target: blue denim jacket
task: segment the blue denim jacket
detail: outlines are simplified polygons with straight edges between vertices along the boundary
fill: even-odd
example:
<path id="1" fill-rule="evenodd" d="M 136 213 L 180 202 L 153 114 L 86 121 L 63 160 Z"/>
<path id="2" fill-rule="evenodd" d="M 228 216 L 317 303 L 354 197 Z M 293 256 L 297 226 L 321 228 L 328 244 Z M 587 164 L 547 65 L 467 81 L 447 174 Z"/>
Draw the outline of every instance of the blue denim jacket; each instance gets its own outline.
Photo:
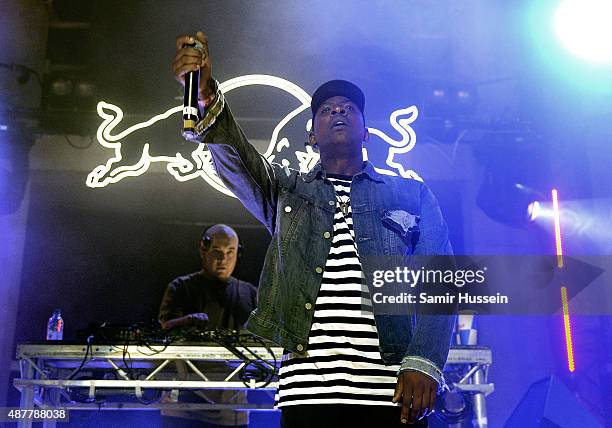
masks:
<path id="1" fill-rule="evenodd" d="M 207 143 L 216 171 L 226 185 L 252 214 L 266 227 L 272 236 L 260 278 L 257 307 L 251 314 L 247 324 L 248 330 L 293 352 L 307 352 L 314 307 L 330 247 L 336 200 L 333 185 L 325 179 L 325 172 L 319 163 L 306 174 L 268 161 L 251 145 L 234 119 L 222 93 L 218 89 L 216 98 L 196 127 L 197 141 Z M 371 163 L 365 161 L 362 172 L 354 176 L 350 196 L 356 242 L 366 279 L 374 267 L 368 265 L 369 256 L 417 254 L 452 254 L 447 227 L 434 196 L 427 186 L 420 181 L 382 175 L 376 172 Z M 407 314 L 403 316 L 378 314 L 373 306 L 379 336 L 381 357 L 386 364 L 401 364 L 400 370 L 416 370 L 433 377 L 441 388 L 445 386 L 442 370 L 447 358 L 454 322 L 453 316 Z"/>

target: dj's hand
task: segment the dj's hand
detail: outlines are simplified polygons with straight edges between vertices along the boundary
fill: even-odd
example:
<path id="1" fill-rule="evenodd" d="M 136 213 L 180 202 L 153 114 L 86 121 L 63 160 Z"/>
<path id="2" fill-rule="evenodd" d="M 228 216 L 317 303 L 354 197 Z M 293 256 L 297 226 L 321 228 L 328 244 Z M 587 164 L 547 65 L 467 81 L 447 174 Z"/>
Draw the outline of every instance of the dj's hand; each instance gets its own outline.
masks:
<path id="1" fill-rule="evenodd" d="M 195 37 L 187 35 L 177 36 L 176 43 L 176 54 L 172 62 L 172 69 L 175 77 L 184 87 L 185 83 L 185 74 L 192 71 L 200 70 L 199 91 L 199 101 L 205 105 L 209 105 L 214 99 L 214 94 L 210 85 L 212 73 L 212 68 L 210 58 L 208 51 L 207 39 L 204 33 L 198 31 Z M 193 43 L 196 38 L 204 47 L 204 53 L 198 49 L 186 46 Z"/>
<path id="2" fill-rule="evenodd" d="M 412 424 L 428 415 L 433 411 L 435 403 L 437 390 L 437 384 L 435 380 L 425 374 L 412 370 L 407 370 L 399 374 L 394 396 L 392 400 L 395 403 L 401 400 L 402 406 L 400 419 L 402 423 L 407 423 Z"/>
<path id="3" fill-rule="evenodd" d="M 202 328 L 204 328 L 208 326 L 208 320 L 209 322 L 208 315 L 205 313 L 194 313 L 189 315 L 190 323 L 190 325 Z"/>

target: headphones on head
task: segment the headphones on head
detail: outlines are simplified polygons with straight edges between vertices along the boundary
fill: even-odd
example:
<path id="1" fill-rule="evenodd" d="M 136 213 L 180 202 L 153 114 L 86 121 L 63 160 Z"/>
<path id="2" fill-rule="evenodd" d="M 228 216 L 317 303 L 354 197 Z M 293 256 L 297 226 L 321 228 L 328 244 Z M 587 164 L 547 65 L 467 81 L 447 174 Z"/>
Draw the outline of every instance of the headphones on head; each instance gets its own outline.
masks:
<path id="1" fill-rule="evenodd" d="M 218 224 L 211 224 L 204 228 L 201 234 L 201 239 L 204 244 L 204 248 L 207 250 L 209 249 L 212 242 L 212 238 L 208 235 L 208 231 L 213 227 Z M 241 257 L 243 252 L 243 248 L 242 241 L 240 237 L 236 231 L 232 228 L 236 234 L 238 240 L 237 257 L 238 261 Z"/>

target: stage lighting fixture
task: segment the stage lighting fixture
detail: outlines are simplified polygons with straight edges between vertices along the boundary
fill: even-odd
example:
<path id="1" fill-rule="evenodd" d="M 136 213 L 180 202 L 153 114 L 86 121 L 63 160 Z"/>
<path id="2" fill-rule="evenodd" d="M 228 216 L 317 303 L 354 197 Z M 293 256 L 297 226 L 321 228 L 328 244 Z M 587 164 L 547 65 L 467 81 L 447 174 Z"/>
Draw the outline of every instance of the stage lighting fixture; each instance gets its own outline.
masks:
<path id="1" fill-rule="evenodd" d="M 443 89 L 433 89 L 432 94 L 433 99 L 442 101 L 446 99 L 446 91 Z"/>
<path id="2" fill-rule="evenodd" d="M 424 111 L 427 116 L 434 117 L 444 118 L 448 116 L 451 105 L 451 102 L 449 94 L 449 89 L 438 86 L 427 88 L 423 98 L 423 103 Z"/>
<path id="3" fill-rule="evenodd" d="M 477 93 L 475 88 L 465 87 L 455 88 L 454 95 L 454 103 L 458 115 L 468 116 L 475 111 L 477 104 Z"/>
<path id="4" fill-rule="evenodd" d="M 477 196 L 477 204 L 487 216 L 496 221 L 511 226 L 521 228 L 529 226 L 530 220 L 534 221 L 534 201 L 548 201 L 547 195 L 540 190 L 545 187 L 549 179 L 549 147 L 539 134 L 525 130 L 506 130 L 500 129 L 492 132 L 485 133 L 481 139 L 473 144 L 473 153 L 476 160 L 484 166 L 482 183 Z M 536 210 L 535 214 L 540 215 Z"/>
<path id="5" fill-rule="evenodd" d="M 426 90 L 425 94 L 423 94 L 423 104 L 425 109 L 425 113 L 430 116 L 437 116 L 445 118 L 453 118 L 459 115 L 463 115 L 471 113 L 476 105 L 476 90 L 466 85 L 446 84 L 448 85 L 435 85 Z"/>
<path id="6" fill-rule="evenodd" d="M 559 5 L 554 15 L 553 22 L 555 33 L 567 50 L 579 57 L 595 63 L 606 64 L 612 64 L 612 27 L 612 2 L 608 0 L 566 0 Z"/>
<path id="7" fill-rule="evenodd" d="M 76 95 L 83 98 L 94 97 L 96 91 L 95 90 L 95 86 L 93 83 L 86 81 L 79 81 L 76 85 Z"/>
<path id="8" fill-rule="evenodd" d="M 73 86 L 74 86 L 72 81 L 65 78 L 60 77 L 52 81 L 50 85 L 50 90 L 51 94 L 62 97 L 67 96 L 71 94 L 73 90 Z"/>
<path id="9" fill-rule="evenodd" d="M 558 214 L 555 210 L 552 200 L 538 199 L 537 203 L 532 204 L 531 218 L 533 224 L 551 233 L 556 230 L 555 223 L 557 215 L 560 229 L 565 237 L 570 238 L 574 248 L 598 249 L 603 255 L 612 252 L 612 231 L 610 227 L 612 216 L 612 199 L 604 198 L 592 199 L 584 199 L 564 200 L 562 206 L 558 208 Z M 536 209 L 532 205 L 537 205 Z"/>
<path id="10" fill-rule="evenodd" d="M 470 102 L 471 97 L 471 93 L 470 91 L 461 89 L 457 91 L 457 98 L 460 103 L 462 103 L 466 104 Z"/>
<path id="11" fill-rule="evenodd" d="M 534 221 L 540 216 L 541 212 L 541 207 L 539 201 L 534 201 L 528 205 L 528 213 L 529 221 L 533 222 Z"/>
<path id="12" fill-rule="evenodd" d="M 93 47 L 90 36 L 92 7 L 91 3 L 74 0 L 53 1 L 53 12 L 49 27 L 46 53 L 47 71 L 44 77 L 42 100 L 42 128 L 46 134 L 65 134 L 90 135 L 95 132 L 96 106 L 94 83 L 92 79 L 91 58 Z"/>
<path id="13" fill-rule="evenodd" d="M 540 213 L 538 200 L 543 195 L 536 190 L 524 185 L 520 183 L 513 183 L 505 177 L 490 168 L 485 174 L 484 180 L 477 196 L 477 204 L 487 216 L 500 223 L 515 227 L 524 227 L 535 220 Z"/>

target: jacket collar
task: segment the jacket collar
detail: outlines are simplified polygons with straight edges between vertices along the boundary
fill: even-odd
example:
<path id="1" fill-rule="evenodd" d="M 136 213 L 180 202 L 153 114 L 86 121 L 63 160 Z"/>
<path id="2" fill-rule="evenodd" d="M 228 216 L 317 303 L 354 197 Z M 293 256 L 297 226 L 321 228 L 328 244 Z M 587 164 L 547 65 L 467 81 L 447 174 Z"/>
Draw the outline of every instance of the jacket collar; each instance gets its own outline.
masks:
<path id="1" fill-rule="evenodd" d="M 372 163 L 368 161 L 364 161 L 364 166 L 361 172 L 355 175 L 355 177 L 363 174 L 367 176 L 372 180 L 382 182 L 383 180 L 382 175 L 377 172 L 376 171 Z M 324 175 L 325 171 L 324 171 L 320 162 L 320 161 L 302 178 L 306 182 L 310 182 L 319 176 Z"/>

